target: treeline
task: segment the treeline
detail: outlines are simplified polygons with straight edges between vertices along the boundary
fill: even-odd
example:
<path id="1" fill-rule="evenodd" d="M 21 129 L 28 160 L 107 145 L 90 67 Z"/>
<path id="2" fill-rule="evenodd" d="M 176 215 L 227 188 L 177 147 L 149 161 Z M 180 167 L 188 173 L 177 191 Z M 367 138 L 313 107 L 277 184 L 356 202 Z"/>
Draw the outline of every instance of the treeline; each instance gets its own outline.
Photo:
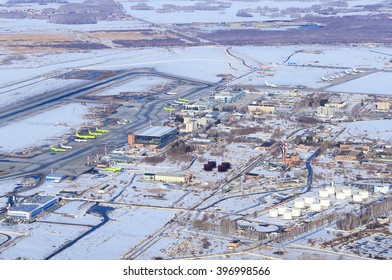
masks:
<path id="1" fill-rule="evenodd" d="M 155 38 L 157 39 L 153 39 L 147 40 L 148 39 L 134 40 L 113 40 L 113 43 L 121 45 L 125 47 L 160 47 L 181 46 L 186 44 L 186 43 L 180 39 L 176 38 Z"/>
<path id="2" fill-rule="evenodd" d="M 360 226 L 365 225 L 371 223 L 375 223 L 377 218 L 388 215 L 392 208 L 392 197 L 388 197 L 382 201 L 375 202 L 361 207 L 359 213 L 353 212 L 347 213 L 342 216 L 337 222 L 337 227 L 342 230 L 347 230 L 347 231 L 355 229 Z"/>
<path id="3" fill-rule="evenodd" d="M 59 24 L 95 24 L 98 22 L 97 21 L 96 17 L 92 14 L 84 13 L 86 14 L 78 13 L 68 13 L 64 14 L 56 14 L 52 16 L 49 18 L 49 22 Z"/>

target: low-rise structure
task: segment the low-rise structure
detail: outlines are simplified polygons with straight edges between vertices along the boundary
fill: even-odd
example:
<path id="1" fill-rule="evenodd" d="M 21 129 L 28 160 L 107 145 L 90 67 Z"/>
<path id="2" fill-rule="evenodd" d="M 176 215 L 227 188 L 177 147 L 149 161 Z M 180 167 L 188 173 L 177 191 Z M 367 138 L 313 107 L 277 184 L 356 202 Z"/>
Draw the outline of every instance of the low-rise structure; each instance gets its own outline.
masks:
<path id="1" fill-rule="evenodd" d="M 58 183 L 60 182 L 67 177 L 67 175 L 61 174 L 56 174 L 52 173 L 54 174 L 49 174 L 46 176 L 46 180 L 56 182 L 54 183 Z"/>
<path id="2" fill-rule="evenodd" d="M 239 99 L 245 96 L 245 93 L 241 91 L 242 92 L 227 92 L 223 91 L 225 92 L 221 92 L 214 95 L 214 100 L 215 100 L 221 103 L 233 103 L 237 101 Z"/>
<path id="3" fill-rule="evenodd" d="M 178 138 L 178 132 L 177 128 L 173 127 L 161 126 L 151 126 L 144 128 L 128 135 L 128 143 L 131 148 L 137 147 L 141 148 L 142 147 L 156 148 L 158 149 L 165 146 Z"/>
<path id="4" fill-rule="evenodd" d="M 249 113 L 254 115 L 265 114 L 274 114 L 276 111 L 276 107 L 272 105 L 266 105 L 262 104 L 258 105 L 254 104 L 253 105 L 249 105 L 248 108 Z"/>
<path id="5" fill-rule="evenodd" d="M 354 161 L 358 160 L 362 157 L 363 153 L 361 151 L 347 150 L 342 150 L 336 155 L 336 159 L 341 160 L 347 160 Z"/>
<path id="6" fill-rule="evenodd" d="M 321 117 L 332 118 L 334 117 L 335 110 L 334 107 L 321 106 L 317 108 L 316 113 L 317 115 Z"/>
<path id="7" fill-rule="evenodd" d="M 22 203 L 16 206 L 10 208 L 7 212 L 7 216 L 15 219 L 19 219 L 30 220 L 34 218 L 44 211 L 50 208 L 58 203 L 59 199 L 53 196 L 35 196 L 27 199 Z"/>
<path id="8" fill-rule="evenodd" d="M 145 173 L 144 176 L 145 179 L 150 180 L 167 182 L 180 183 L 186 183 L 188 178 L 186 174 L 182 173 Z"/>
<path id="9" fill-rule="evenodd" d="M 386 101 L 382 102 L 377 102 L 376 105 L 377 110 L 386 111 L 388 111 L 391 105 L 390 102 Z"/>
<path id="10" fill-rule="evenodd" d="M 259 150 L 264 151 L 269 151 L 275 147 L 276 147 L 277 144 L 276 141 L 267 141 L 263 143 L 262 144 L 262 145 L 258 147 Z"/>
<path id="11" fill-rule="evenodd" d="M 284 157 L 282 157 L 282 163 L 286 165 L 295 165 L 300 163 L 301 159 L 300 160 L 300 155 L 297 153 L 293 153 L 289 154 Z"/>

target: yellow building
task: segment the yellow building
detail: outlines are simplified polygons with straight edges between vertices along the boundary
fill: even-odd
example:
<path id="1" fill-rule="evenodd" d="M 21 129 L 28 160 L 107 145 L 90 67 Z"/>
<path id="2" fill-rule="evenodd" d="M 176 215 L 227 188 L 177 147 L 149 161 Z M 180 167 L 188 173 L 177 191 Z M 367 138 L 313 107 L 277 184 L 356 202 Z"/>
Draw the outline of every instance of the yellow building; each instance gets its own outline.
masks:
<path id="1" fill-rule="evenodd" d="M 274 114 L 276 111 L 276 107 L 271 105 L 249 105 L 248 108 L 249 113 L 252 114 L 256 115 L 261 114 Z"/>

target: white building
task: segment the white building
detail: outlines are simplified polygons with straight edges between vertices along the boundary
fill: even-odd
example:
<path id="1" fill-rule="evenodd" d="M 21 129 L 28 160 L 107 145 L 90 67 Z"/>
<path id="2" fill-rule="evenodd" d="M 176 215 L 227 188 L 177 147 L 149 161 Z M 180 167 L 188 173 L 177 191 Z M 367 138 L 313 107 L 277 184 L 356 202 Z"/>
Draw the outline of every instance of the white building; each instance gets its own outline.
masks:
<path id="1" fill-rule="evenodd" d="M 335 109 L 331 107 L 330 107 L 321 106 L 317 108 L 316 114 L 321 117 L 324 117 L 333 118 L 334 116 Z"/>
<path id="2" fill-rule="evenodd" d="M 239 99 L 245 96 L 245 93 L 241 91 L 242 92 L 221 92 L 214 95 L 214 99 L 219 102 L 222 103 L 231 103 L 235 102 Z"/>

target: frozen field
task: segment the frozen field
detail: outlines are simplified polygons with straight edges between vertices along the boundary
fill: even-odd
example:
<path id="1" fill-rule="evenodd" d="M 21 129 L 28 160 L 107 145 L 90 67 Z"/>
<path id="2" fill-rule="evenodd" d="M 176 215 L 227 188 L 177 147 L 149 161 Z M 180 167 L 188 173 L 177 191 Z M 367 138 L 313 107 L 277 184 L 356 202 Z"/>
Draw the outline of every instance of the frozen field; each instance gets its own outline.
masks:
<path id="1" fill-rule="evenodd" d="M 300 86 L 304 86 L 314 88 L 319 88 L 327 85 L 320 78 L 321 76 L 330 75 L 334 74 L 336 71 L 330 69 L 316 68 L 295 67 L 289 66 L 278 65 L 274 67 L 276 73 L 272 76 L 266 76 L 258 72 L 252 74 L 242 78 L 230 83 L 230 85 L 241 85 L 245 84 L 249 85 L 264 86 L 266 81 L 271 84 L 278 86 L 287 86 L 291 87 Z"/>
<path id="2" fill-rule="evenodd" d="M 39 96 L 52 91 L 63 89 L 70 86 L 81 85 L 86 82 L 79 80 L 69 80 L 57 79 L 51 78 L 47 79 L 40 79 L 10 86 L 4 87 L 0 89 L 0 108 L 21 101 Z"/>
<path id="3" fill-rule="evenodd" d="M 347 123 L 346 122 L 343 126 L 347 129 L 336 139 L 342 141 L 349 139 L 358 141 L 359 139 L 365 140 L 369 140 L 374 139 L 383 140 L 386 142 L 392 142 L 392 120 L 376 120 L 372 121 L 362 121 Z"/>
<path id="4" fill-rule="evenodd" d="M 28 259 L 43 259 L 56 249 L 60 247 L 69 240 L 71 240 L 87 230 L 88 228 L 83 226 L 63 225 L 40 223 L 36 223 L 32 224 L 21 224 L 12 228 L 11 232 L 15 230 L 26 233 L 26 235 L 14 245 L 0 254 L 0 259 L 5 259 L 12 260 L 17 258 Z M 0 230 L 10 230 L 5 226 L 0 226 Z"/>
<path id="5" fill-rule="evenodd" d="M 170 81 L 168 80 L 163 78 L 150 76 L 145 76 L 147 77 L 138 77 L 134 79 L 123 84 L 117 86 L 113 86 L 102 91 L 93 94 L 95 95 L 104 96 L 117 95 L 122 92 L 140 92 L 147 91 L 153 87 L 162 86 L 166 83 Z"/>
<path id="6" fill-rule="evenodd" d="M 79 241 L 71 247 L 61 253 L 56 255 L 54 259 L 93 259 L 119 260 L 129 250 L 161 227 L 175 215 L 178 211 L 166 211 L 150 209 L 136 208 L 130 209 L 120 209 L 109 213 L 111 220 L 105 225 Z"/>
<path id="7" fill-rule="evenodd" d="M 126 30 L 133 29 L 146 28 L 150 27 L 150 24 L 136 20 L 131 20 L 101 21 L 97 24 L 78 24 L 72 25 L 51 23 L 45 20 L 33 19 L 6 19 L 2 18 L 0 22 L 1 29 L 0 30 L 0 34 L 14 33 L 17 32 L 17 33 L 52 32 L 63 34 L 68 32 L 79 31 L 90 31 L 113 30 Z"/>
<path id="8" fill-rule="evenodd" d="M 0 152 L 7 153 L 20 151 L 26 148 L 53 144 L 60 139 L 62 135 L 68 132 L 72 129 L 75 129 L 82 124 L 85 120 L 83 116 L 88 113 L 88 108 L 79 104 L 68 104 L 34 116 L 24 120 L 20 120 L 16 122 L 5 124 L 0 127 L 0 135 L 6 135 L 6 137 L 0 137 Z M 61 122 L 66 122 L 62 124 Z"/>
<path id="9" fill-rule="evenodd" d="M 331 91 L 338 92 L 363 93 L 368 94 L 373 94 L 392 95 L 392 72 L 378 72 L 361 78 L 344 83 L 343 84 L 331 87 L 327 90 Z"/>
<path id="10" fill-rule="evenodd" d="M 138 18 L 142 18 L 157 23 L 181 23 L 204 22 L 221 22 L 258 21 L 271 20 L 269 14 L 266 16 L 262 16 L 258 13 L 252 13 L 254 17 L 236 17 L 237 10 L 249 8 L 255 9 L 259 6 L 267 6 L 272 8 L 285 9 L 291 7 L 299 7 L 304 8 L 309 7 L 322 1 L 278 1 L 265 0 L 257 1 L 228 1 L 231 5 L 230 7 L 222 10 L 208 11 L 203 11 L 167 13 L 158 13 L 153 10 L 149 10 L 145 11 L 141 10 L 133 10 L 129 7 L 137 4 L 126 0 L 120 0 L 124 8 L 129 14 Z M 165 4 L 170 4 L 180 6 L 194 6 L 196 2 L 189 0 L 171 0 L 167 1 L 157 0 L 149 0 L 146 4 L 155 9 L 159 9 Z M 348 2 L 348 7 L 352 7 L 357 5 L 372 4 L 379 1 L 361 1 L 357 0 Z M 274 20 L 290 20 L 290 16 L 287 15 L 274 18 Z"/>
<path id="11" fill-rule="evenodd" d="M 245 74 L 248 70 L 243 66 L 239 60 L 232 57 L 226 53 L 225 48 L 221 47 L 192 47 L 190 48 L 175 48 L 168 50 L 158 48 L 154 49 L 137 50 L 132 52 L 132 56 L 119 57 L 109 62 L 99 63 L 99 67 L 95 66 L 89 68 L 112 69 L 126 69 L 151 67 L 161 72 L 169 74 L 211 82 L 217 82 L 222 79 L 216 76 L 219 74 L 231 74 L 235 76 L 239 76 Z M 228 67 L 230 62 L 233 68 Z"/>

